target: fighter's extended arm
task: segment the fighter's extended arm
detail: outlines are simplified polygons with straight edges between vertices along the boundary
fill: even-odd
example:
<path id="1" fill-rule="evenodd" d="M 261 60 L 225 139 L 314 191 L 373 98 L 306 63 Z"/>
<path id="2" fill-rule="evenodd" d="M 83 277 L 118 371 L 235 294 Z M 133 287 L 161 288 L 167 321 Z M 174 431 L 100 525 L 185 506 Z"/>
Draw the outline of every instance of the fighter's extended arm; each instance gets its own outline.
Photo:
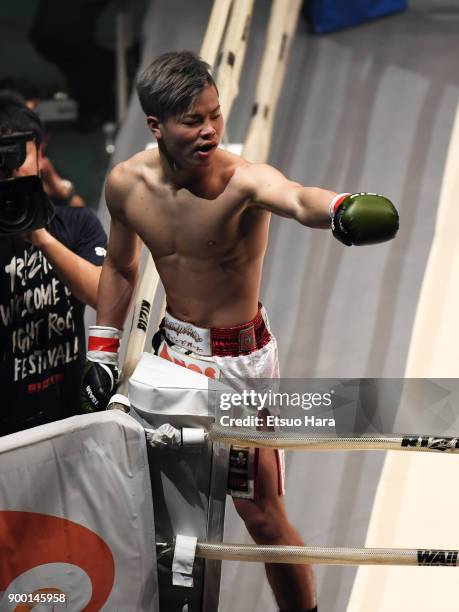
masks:
<path id="1" fill-rule="evenodd" d="M 285 177 L 281 172 L 266 164 L 254 164 L 242 169 L 245 175 L 244 179 L 248 182 L 252 195 L 253 204 L 280 216 L 291 218 L 306 226 L 317 228 L 330 229 L 330 222 L 329 203 L 336 194 L 332 191 L 315 187 L 306 187 Z"/>
<path id="2" fill-rule="evenodd" d="M 90 327 L 87 360 L 83 375 L 81 393 L 81 411 L 90 412 L 105 409 L 111 396 L 114 394 L 118 380 L 118 355 L 121 332 L 138 277 L 140 253 L 140 240 L 124 219 L 124 207 L 129 194 L 129 184 L 123 176 L 123 170 L 118 167 L 112 171 L 106 186 L 106 198 L 111 217 L 111 222 L 107 253 L 102 270 L 99 286 L 97 305 L 97 325 Z"/>
<path id="3" fill-rule="evenodd" d="M 384 196 L 366 193 L 350 194 L 340 194 L 316 187 L 305 187 L 288 179 L 277 170 L 267 165 L 254 165 L 242 168 L 243 178 L 250 191 L 253 204 L 266 209 L 278 215 L 293 218 L 305 226 L 326 229 L 331 227 L 336 238 L 348 246 L 370 244 L 386 241 L 393 238 L 398 230 L 399 220 L 397 211 L 392 203 Z"/>

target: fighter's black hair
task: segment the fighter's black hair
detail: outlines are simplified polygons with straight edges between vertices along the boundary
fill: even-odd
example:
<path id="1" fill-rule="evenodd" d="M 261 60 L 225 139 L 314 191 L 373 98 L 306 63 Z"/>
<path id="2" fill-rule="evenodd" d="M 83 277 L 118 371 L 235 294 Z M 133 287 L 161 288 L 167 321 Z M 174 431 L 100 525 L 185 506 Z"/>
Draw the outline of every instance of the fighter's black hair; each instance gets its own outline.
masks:
<path id="1" fill-rule="evenodd" d="M 137 80 L 137 91 L 141 106 L 147 116 L 157 116 L 161 121 L 171 116 L 181 115 L 191 108 L 197 97 L 208 84 L 216 86 L 213 78 L 209 71 L 210 66 L 193 52 L 187 51 L 165 53 L 158 57 L 144 70 L 140 74 Z"/>

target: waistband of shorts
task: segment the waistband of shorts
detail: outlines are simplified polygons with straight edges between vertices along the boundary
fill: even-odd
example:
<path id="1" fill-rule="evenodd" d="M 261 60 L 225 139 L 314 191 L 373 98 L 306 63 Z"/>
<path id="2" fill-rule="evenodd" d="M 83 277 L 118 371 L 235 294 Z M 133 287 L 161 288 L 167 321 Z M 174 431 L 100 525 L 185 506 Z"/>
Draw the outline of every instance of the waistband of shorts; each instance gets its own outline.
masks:
<path id="1" fill-rule="evenodd" d="M 164 335 L 169 342 L 191 352 L 205 356 L 238 356 L 248 354 L 265 346 L 271 339 L 266 311 L 260 303 L 257 314 L 251 321 L 235 326 L 220 328 L 221 327 L 202 328 L 175 318 L 167 310 L 161 325 Z"/>

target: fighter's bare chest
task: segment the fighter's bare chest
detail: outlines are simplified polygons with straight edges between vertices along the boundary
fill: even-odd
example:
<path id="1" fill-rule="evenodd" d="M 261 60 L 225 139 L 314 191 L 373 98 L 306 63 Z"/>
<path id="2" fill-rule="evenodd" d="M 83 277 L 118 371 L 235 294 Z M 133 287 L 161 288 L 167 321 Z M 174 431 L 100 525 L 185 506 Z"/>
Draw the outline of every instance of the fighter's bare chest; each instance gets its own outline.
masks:
<path id="1" fill-rule="evenodd" d="M 173 254 L 197 256 L 222 255 L 235 248 L 243 230 L 247 203 L 246 199 L 238 195 L 224 193 L 213 199 L 198 197 L 184 188 L 172 194 L 162 194 L 162 197 L 151 197 L 142 202 L 142 206 L 130 211 L 129 223 L 155 256 Z"/>

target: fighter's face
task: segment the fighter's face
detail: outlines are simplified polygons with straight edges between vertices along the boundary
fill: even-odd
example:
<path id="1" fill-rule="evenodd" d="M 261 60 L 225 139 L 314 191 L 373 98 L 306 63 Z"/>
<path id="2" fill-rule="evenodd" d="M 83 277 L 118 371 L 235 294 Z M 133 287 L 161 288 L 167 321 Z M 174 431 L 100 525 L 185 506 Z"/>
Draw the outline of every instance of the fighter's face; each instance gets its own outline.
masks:
<path id="1" fill-rule="evenodd" d="M 158 131 L 156 135 L 171 157 L 182 166 L 186 167 L 193 166 L 200 166 L 209 164 L 221 139 L 224 124 L 221 114 L 217 91 L 213 85 L 208 85 L 197 98 L 192 108 L 182 115 L 169 118 L 160 123 Z"/>
<path id="2" fill-rule="evenodd" d="M 39 171 L 39 165 L 41 158 L 41 148 L 35 143 L 37 142 L 31 140 L 26 142 L 26 157 L 24 162 L 20 167 L 9 172 L 5 169 L 0 167 L 0 180 L 2 180 L 11 177 L 16 177 L 32 175 L 37 175 Z"/>

